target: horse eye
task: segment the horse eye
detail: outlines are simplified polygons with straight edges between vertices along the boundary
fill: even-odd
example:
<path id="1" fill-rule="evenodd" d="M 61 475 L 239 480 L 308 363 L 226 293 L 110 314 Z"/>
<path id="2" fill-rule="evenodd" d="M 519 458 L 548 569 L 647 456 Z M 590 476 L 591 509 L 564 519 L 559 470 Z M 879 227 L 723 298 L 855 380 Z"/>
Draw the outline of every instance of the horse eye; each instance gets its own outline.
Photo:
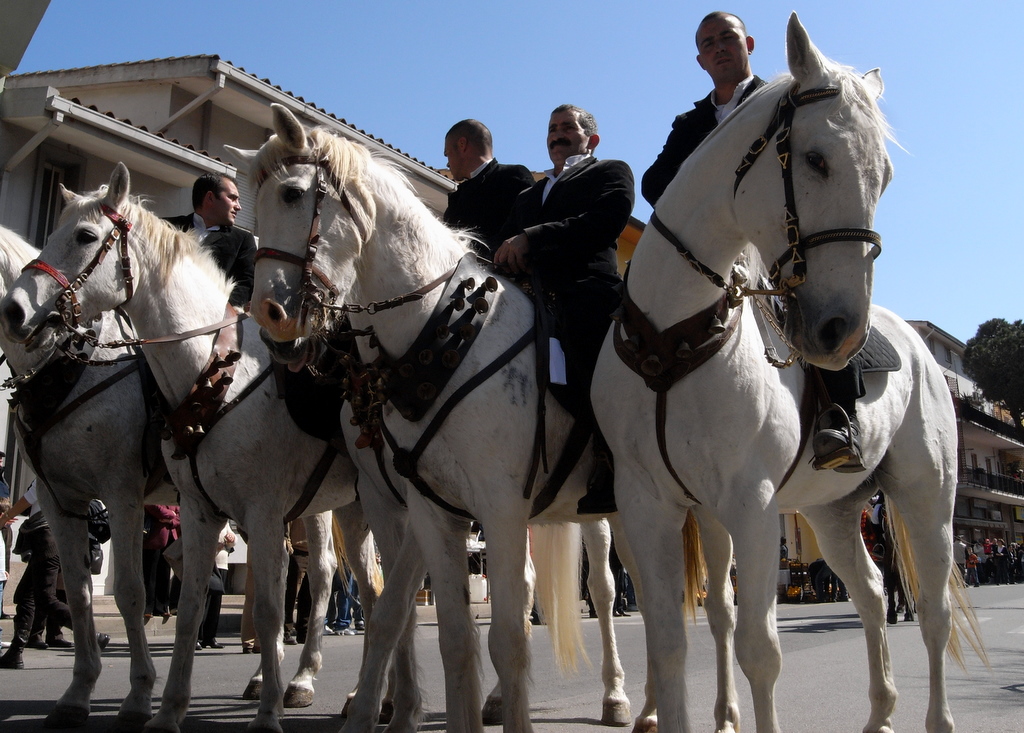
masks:
<path id="1" fill-rule="evenodd" d="M 816 152 L 807 153 L 807 161 L 810 166 L 822 174 L 828 176 L 828 167 L 824 156 Z"/>
<path id="2" fill-rule="evenodd" d="M 289 187 L 284 190 L 283 197 L 284 202 L 288 204 L 293 204 L 300 200 L 303 194 L 303 190 L 296 187 Z"/>
<path id="3" fill-rule="evenodd" d="M 83 227 L 76 232 L 75 237 L 76 243 L 80 245 L 88 245 L 96 242 L 98 238 L 94 230 Z"/>

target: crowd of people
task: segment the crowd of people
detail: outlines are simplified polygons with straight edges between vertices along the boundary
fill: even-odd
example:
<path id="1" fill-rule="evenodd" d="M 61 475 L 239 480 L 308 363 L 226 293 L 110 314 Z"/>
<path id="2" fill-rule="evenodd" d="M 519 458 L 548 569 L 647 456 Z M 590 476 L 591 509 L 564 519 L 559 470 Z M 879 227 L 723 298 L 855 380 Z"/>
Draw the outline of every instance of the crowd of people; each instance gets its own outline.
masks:
<path id="1" fill-rule="evenodd" d="M 1024 583 L 1024 545 L 1012 541 L 1008 546 L 1002 538 L 982 538 L 968 544 L 960 534 L 954 538 L 953 547 L 954 563 L 958 566 L 967 585 L 975 587 L 985 584 L 995 585 Z"/>

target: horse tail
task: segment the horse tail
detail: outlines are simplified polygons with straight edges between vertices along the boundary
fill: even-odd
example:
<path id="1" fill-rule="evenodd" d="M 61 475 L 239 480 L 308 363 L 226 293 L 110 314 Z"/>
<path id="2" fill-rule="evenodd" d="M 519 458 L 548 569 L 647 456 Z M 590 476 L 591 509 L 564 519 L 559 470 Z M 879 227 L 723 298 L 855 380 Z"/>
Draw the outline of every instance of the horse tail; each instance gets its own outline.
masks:
<path id="1" fill-rule="evenodd" d="M 683 538 L 683 549 L 685 569 L 684 615 L 689 617 L 696 625 L 698 600 L 702 603 L 707 574 L 699 526 L 693 513 L 689 511 L 682 530 Z"/>
<path id="2" fill-rule="evenodd" d="M 555 524 L 531 525 L 532 539 L 532 554 L 536 575 L 535 589 L 539 613 L 548 626 L 556 662 L 563 673 L 578 671 L 579 657 L 589 664 L 583 643 L 580 607 L 582 548 L 581 528 L 576 522 Z"/>
<path id="3" fill-rule="evenodd" d="M 953 563 L 947 585 L 952 605 L 952 628 L 947 647 L 947 653 L 963 671 L 967 672 L 963 649 L 963 640 L 967 643 L 987 667 L 991 668 L 974 608 L 966 591 L 966 586 L 957 566 Z M 885 517 L 890 544 L 889 550 L 895 558 L 896 566 L 905 588 L 914 599 L 919 596 L 919 580 L 916 563 L 906 524 L 894 503 L 887 496 Z"/>

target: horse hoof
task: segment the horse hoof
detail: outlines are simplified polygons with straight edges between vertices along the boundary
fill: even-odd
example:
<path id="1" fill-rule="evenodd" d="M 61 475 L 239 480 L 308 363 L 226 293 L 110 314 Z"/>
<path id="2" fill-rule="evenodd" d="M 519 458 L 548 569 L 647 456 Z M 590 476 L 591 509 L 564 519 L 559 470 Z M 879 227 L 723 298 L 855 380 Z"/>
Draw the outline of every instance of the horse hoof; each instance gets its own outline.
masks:
<path id="1" fill-rule="evenodd" d="M 89 715 L 89 709 L 65 705 L 57 705 L 51 713 L 46 718 L 44 722 L 44 727 L 51 729 L 61 729 L 81 727 L 85 725 Z"/>
<path id="2" fill-rule="evenodd" d="M 658 729 L 657 718 L 652 716 L 648 716 L 637 720 L 631 733 L 657 733 Z"/>
<path id="3" fill-rule="evenodd" d="M 386 725 L 390 723 L 394 716 L 394 703 L 390 700 L 385 700 L 382 705 L 378 719 L 378 723 Z"/>
<path id="4" fill-rule="evenodd" d="M 605 701 L 603 707 L 601 723 L 606 726 L 623 727 L 629 726 L 632 722 L 631 711 L 630 705 L 628 701 Z"/>
<path id="5" fill-rule="evenodd" d="M 261 695 L 262 685 L 262 681 L 250 681 L 248 685 L 242 694 L 242 698 L 246 700 L 259 700 Z"/>
<path id="6" fill-rule="evenodd" d="M 286 691 L 284 697 L 284 708 L 301 708 L 311 706 L 314 696 L 314 692 L 311 688 L 289 687 Z"/>
<path id="7" fill-rule="evenodd" d="M 482 713 L 483 725 L 501 725 L 503 721 L 503 713 L 502 700 L 499 698 L 488 698 L 485 702 Z"/>
<path id="8" fill-rule="evenodd" d="M 119 712 L 114 722 L 111 727 L 112 733 L 140 733 L 144 728 L 146 723 L 150 720 L 151 716 L 140 712 L 130 711 L 128 712 Z"/>

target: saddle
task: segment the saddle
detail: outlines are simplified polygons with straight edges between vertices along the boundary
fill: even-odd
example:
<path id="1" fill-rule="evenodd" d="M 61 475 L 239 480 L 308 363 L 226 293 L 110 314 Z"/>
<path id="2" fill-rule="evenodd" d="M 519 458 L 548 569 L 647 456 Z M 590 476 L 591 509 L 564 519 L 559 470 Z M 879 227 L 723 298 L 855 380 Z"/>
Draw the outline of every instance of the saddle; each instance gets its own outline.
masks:
<path id="1" fill-rule="evenodd" d="M 882 372 L 899 371 L 902 367 L 901 357 L 887 337 L 875 328 L 870 328 L 864 347 L 850 360 L 858 366 L 862 372 Z"/>

